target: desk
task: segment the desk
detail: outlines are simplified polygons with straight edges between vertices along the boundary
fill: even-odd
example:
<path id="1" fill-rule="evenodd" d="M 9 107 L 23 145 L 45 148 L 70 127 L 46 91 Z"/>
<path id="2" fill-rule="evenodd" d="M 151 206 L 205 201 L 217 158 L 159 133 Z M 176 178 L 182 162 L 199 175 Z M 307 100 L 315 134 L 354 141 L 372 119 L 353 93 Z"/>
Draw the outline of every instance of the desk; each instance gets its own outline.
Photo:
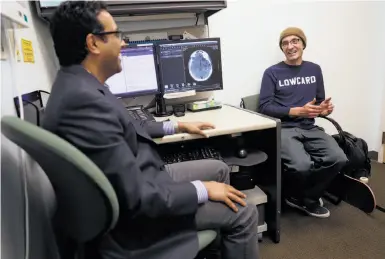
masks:
<path id="1" fill-rule="evenodd" d="M 186 112 L 185 116 L 181 117 L 177 117 L 173 116 L 156 118 L 157 121 L 164 121 L 169 119 L 173 121 L 182 122 L 198 122 L 200 121 L 209 122 L 215 125 L 216 129 L 205 130 L 204 132 L 210 137 L 226 135 L 239 133 L 260 130 L 271 128 L 275 128 L 277 124 L 275 121 L 266 117 L 258 116 L 257 114 L 235 107 L 227 105 L 223 105 L 222 109 L 211 110 L 199 112 Z M 202 136 L 183 133 L 179 134 L 171 135 L 162 138 L 154 139 L 155 142 L 159 144 L 169 143 L 202 138 Z"/>
<path id="2" fill-rule="evenodd" d="M 209 139 L 216 142 L 226 148 L 231 148 L 227 139 L 233 135 L 241 135 L 245 140 L 246 147 L 257 149 L 266 153 L 268 157 L 262 168 L 255 173 L 256 183 L 268 196 L 268 202 L 266 205 L 266 220 L 268 227 L 268 231 L 274 242 L 278 243 L 280 240 L 280 225 L 281 203 L 281 168 L 280 145 L 281 124 L 280 121 L 257 113 L 228 105 L 223 105 L 222 109 L 213 110 L 198 112 L 192 112 L 186 111 L 185 117 L 177 117 L 173 116 L 156 118 L 157 121 L 164 121 L 169 119 L 173 121 L 182 122 L 194 122 L 201 121 L 213 123 L 216 128 L 204 131 L 210 137 L 207 139 L 202 136 L 184 133 L 166 136 L 162 138 L 153 139 L 159 145 L 174 144 L 201 141 Z"/>

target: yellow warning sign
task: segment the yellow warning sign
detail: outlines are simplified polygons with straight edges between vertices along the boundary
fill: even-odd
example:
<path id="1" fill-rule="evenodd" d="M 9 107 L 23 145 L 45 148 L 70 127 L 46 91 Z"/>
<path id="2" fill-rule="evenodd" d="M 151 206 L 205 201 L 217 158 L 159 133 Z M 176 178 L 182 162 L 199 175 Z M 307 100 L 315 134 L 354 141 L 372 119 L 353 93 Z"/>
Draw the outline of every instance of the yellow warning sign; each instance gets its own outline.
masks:
<path id="1" fill-rule="evenodd" d="M 34 55 L 33 51 L 32 42 L 28 40 L 22 39 L 21 38 L 22 45 L 22 49 L 24 62 L 29 63 L 34 63 Z"/>

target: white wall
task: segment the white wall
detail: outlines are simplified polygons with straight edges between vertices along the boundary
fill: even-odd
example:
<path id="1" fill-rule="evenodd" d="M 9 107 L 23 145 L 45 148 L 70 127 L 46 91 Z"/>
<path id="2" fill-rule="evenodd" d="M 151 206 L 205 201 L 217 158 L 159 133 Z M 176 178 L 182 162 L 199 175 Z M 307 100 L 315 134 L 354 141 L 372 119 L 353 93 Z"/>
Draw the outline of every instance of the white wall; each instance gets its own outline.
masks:
<path id="1" fill-rule="evenodd" d="M 325 85 L 326 95 L 332 97 L 336 107 L 333 117 L 338 121 L 345 130 L 365 139 L 368 143 L 369 149 L 378 151 L 380 147 L 380 136 L 379 132 L 382 89 L 385 83 L 385 47 L 385 17 L 383 13 L 385 9 L 385 2 L 353 1 L 281 1 L 229 0 L 228 8 L 216 14 L 209 19 L 210 31 L 210 36 L 217 36 L 222 38 L 222 48 L 224 87 L 224 91 L 216 93 L 216 97 L 231 104 L 238 105 L 242 96 L 258 93 L 260 89 L 261 78 L 265 69 L 269 66 L 285 59 L 278 46 L 279 33 L 288 26 L 297 26 L 303 29 L 308 39 L 308 46 L 304 53 L 304 59 L 319 63 L 323 70 Z M 332 133 L 332 126 L 324 121 L 319 123 Z"/>
<path id="2" fill-rule="evenodd" d="M 381 130 L 385 132 L 385 83 L 383 87 L 382 100 L 382 110 L 381 108 L 382 114 L 381 118 L 382 122 L 382 125 Z"/>
<path id="3" fill-rule="evenodd" d="M 381 118 L 382 124 L 380 128 L 380 138 L 382 144 L 382 136 L 384 132 L 385 134 L 385 83 L 383 86 L 382 101 Z M 383 144 L 380 149 L 379 156 L 378 158 L 379 162 L 385 163 L 385 144 Z"/>
<path id="4" fill-rule="evenodd" d="M 21 38 L 27 39 L 32 41 L 32 45 L 34 52 L 35 63 L 24 63 L 23 60 L 17 63 L 17 70 L 23 74 L 19 76 L 17 82 L 19 88 L 22 94 L 34 91 L 35 90 L 43 90 L 50 91 L 52 84 L 58 68 L 52 40 L 49 32 L 49 28 L 47 24 L 37 17 L 34 7 L 31 3 L 25 4 L 31 27 L 26 29 L 17 30 L 16 35 L 15 33 L 18 48 L 21 49 Z"/>

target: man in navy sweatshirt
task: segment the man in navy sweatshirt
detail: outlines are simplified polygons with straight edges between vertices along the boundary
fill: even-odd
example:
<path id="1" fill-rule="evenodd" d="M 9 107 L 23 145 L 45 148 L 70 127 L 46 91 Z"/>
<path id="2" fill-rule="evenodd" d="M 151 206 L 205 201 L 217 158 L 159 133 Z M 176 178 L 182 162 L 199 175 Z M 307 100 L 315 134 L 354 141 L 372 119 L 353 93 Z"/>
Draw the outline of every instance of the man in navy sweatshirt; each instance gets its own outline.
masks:
<path id="1" fill-rule="evenodd" d="M 285 55 L 286 60 L 270 67 L 264 73 L 261 88 L 259 104 L 259 112 L 282 120 L 281 144 L 282 160 L 285 168 L 283 188 L 286 197 L 286 203 L 290 206 L 301 210 L 312 216 L 323 218 L 329 217 L 330 213 L 328 209 L 324 207 L 321 197 L 330 183 L 346 163 L 347 159 L 344 153 L 339 147 L 335 140 L 321 129 L 315 125 L 315 117 L 321 115 L 326 116 L 333 112 L 334 107 L 330 98 L 325 98 L 325 92 L 322 72 L 319 65 L 302 59 L 303 51 L 306 47 L 306 37 L 302 30 L 293 26 L 284 30 L 280 35 L 279 46 Z"/>

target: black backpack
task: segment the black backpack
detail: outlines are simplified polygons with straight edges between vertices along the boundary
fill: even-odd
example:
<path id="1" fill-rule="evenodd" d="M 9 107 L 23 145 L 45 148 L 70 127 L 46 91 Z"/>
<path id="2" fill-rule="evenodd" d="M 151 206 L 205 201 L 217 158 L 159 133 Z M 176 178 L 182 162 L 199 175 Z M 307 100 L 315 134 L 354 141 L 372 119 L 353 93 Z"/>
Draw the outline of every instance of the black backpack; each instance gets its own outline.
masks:
<path id="1" fill-rule="evenodd" d="M 331 122 L 335 126 L 339 133 L 332 136 L 346 155 L 349 161 L 342 170 L 341 172 L 347 175 L 358 179 L 361 177 L 371 177 L 371 161 L 368 155 L 368 147 L 366 141 L 360 138 L 358 138 L 348 132 L 342 130 L 341 126 L 333 119 L 326 117 L 321 117 Z"/>

